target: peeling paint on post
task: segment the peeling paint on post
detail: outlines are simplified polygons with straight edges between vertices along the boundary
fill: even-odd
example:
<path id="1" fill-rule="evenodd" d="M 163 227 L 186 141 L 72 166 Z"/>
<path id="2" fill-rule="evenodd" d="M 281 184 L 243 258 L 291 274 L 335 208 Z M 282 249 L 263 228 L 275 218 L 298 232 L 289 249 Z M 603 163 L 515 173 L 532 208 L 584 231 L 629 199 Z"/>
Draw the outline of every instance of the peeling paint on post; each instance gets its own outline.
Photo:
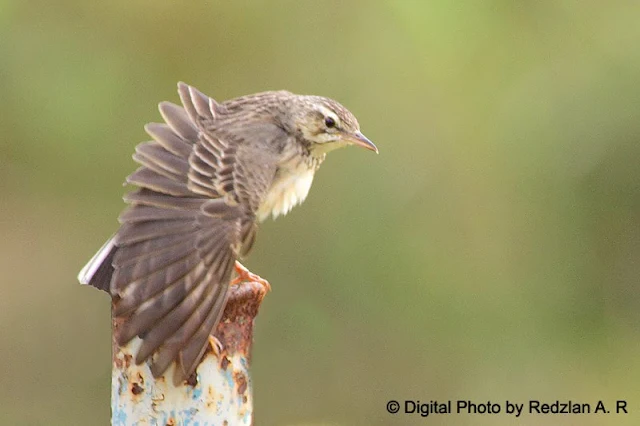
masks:
<path id="1" fill-rule="evenodd" d="M 176 426 L 181 425 L 218 426 L 253 425 L 253 410 L 252 389 L 249 371 L 250 353 L 254 321 L 266 290 L 262 283 L 244 282 L 231 288 L 229 300 L 215 334 L 225 348 L 218 358 L 209 349 L 194 374 L 181 386 L 173 386 L 173 364 L 162 378 L 154 379 L 147 363 L 135 365 L 134 358 L 141 341 L 138 337 L 123 347 L 119 347 L 113 338 L 112 390 L 111 395 L 112 426 L 148 425 L 153 426 Z M 113 320 L 113 337 L 117 333 L 119 321 Z"/>

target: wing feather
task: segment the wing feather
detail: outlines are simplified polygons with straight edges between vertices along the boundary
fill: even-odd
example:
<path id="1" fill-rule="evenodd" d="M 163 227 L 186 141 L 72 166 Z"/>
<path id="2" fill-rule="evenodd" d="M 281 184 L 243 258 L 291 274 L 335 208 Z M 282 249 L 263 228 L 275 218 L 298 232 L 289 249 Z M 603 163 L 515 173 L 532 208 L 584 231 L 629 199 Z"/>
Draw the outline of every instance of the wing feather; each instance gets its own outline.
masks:
<path id="1" fill-rule="evenodd" d="M 187 159 L 189 156 L 193 147 L 191 143 L 183 139 L 170 128 L 167 124 L 155 123 L 150 123 L 145 126 L 145 131 L 167 150 L 180 158 Z"/>
<path id="2" fill-rule="evenodd" d="M 157 173 L 157 172 L 147 167 L 143 166 L 127 177 L 127 183 L 139 186 L 140 187 L 149 189 L 156 192 L 181 197 L 193 196 L 193 194 L 188 188 L 188 186 L 165 175 Z"/>
<path id="3" fill-rule="evenodd" d="M 183 210 L 167 209 L 150 206 L 136 206 L 136 209 L 130 209 L 126 210 L 119 216 L 119 220 L 121 223 L 134 222 L 143 222 L 157 220 L 174 220 L 195 219 L 197 212 L 190 210 Z"/>
<path id="4" fill-rule="evenodd" d="M 185 250 L 192 245 L 192 241 L 196 238 L 196 231 L 184 234 L 166 236 L 131 244 L 126 252 L 127 256 L 123 256 L 123 251 L 117 251 L 113 261 L 113 266 L 119 268 L 124 267 L 130 264 L 149 260 L 145 258 L 156 257 L 167 251 Z"/>
<path id="5" fill-rule="evenodd" d="M 179 179 L 184 179 L 188 173 L 189 166 L 188 161 L 172 153 L 164 148 L 161 144 L 156 141 L 139 144 L 136 148 L 136 153 L 141 154 L 144 158 L 176 176 Z"/>
<path id="6" fill-rule="evenodd" d="M 131 192 L 127 194 L 123 197 L 125 201 L 131 205 L 140 205 L 153 206 L 161 208 L 177 210 L 199 210 L 203 202 L 203 198 L 194 197 L 193 193 L 191 197 L 175 197 L 148 190 L 143 188 L 137 191 Z"/>
<path id="7" fill-rule="evenodd" d="M 229 109 L 190 86 L 179 82 L 178 90 L 183 106 L 164 101 L 158 106 L 165 123 L 149 123 L 144 129 L 154 140 L 137 145 L 134 160 L 142 166 L 127 178 L 127 182 L 140 187 L 123 198 L 129 206 L 120 216 L 121 227 L 111 243 L 108 255 L 101 256 L 86 270 L 101 271 L 100 287 L 110 290 L 114 300 L 113 315 L 124 319 L 116 337 L 121 346 L 136 336 L 142 337 L 142 344 L 136 356 L 137 363 L 149 360 L 153 374 L 157 377 L 163 374 L 172 362 L 177 362 L 175 381 L 185 380 L 194 372 L 208 344 L 208 337 L 214 330 L 224 310 L 233 266 L 238 256 L 246 254 L 253 244 L 256 232 L 255 213 L 276 172 L 276 161 L 261 151 L 265 146 L 261 138 L 265 132 L 259 132 L 255 141 L 245 132 L 238 132 L 222 124 Z M 82 279 L 92 284 L 100 284 L 85 272 Z M 106 267 L 96 264 L 104 258 Z"/>
<path id="8" fill-rule="evenodd" d="M 184 140 L 189 140 L 194 141 L 198 139 L 198 130 L 193 122 L 189 118 L 185 110 L 182 107 L 167 101 L 159 103 L 159 110 L 164 120 L 171 128 L 174 132 Z"/>
<path id="9" fill-rule="evenodd" d="M 119 333 L 119 338 L 126 342 L 150 329 L 150 324 L 154 324 L 160 319 L 164 317 L 173 309 L 194 289 L 197 284 L 203 280 L 206 273 L 206 268 L 203 263 L 199 263 L 198 265 L 180 280 L 168 286 L 161 292 L 145 300 L 128 319 L 124 324 Z"/>
<path id="10" fill-rule="evenodd" d="M 143 300 L 162 290 L 176 278 L 186 275 L 200 260 L 196 254 L 188 250 L 193 249 L 193 243 L 174 246 L 172 250 L 167 250 L 155 256 L 116 268 L 113 279 L 115 288 L 121 298 L 121 302 L 117 304 L 116 315 L 122 315 L 135 306 L 136 300 Z"/>
<path id="11" fill-rule="evenodd" d="M 195 227 L 193 220 L 172 220 L 152 221 L 137 223 L 126 223 L 122 224 L 118 233 L 116 243 L 119 247 L 138 242 L 150 239 L 162 237 L 168 235 L 178 234 L 193 231 Z"/>

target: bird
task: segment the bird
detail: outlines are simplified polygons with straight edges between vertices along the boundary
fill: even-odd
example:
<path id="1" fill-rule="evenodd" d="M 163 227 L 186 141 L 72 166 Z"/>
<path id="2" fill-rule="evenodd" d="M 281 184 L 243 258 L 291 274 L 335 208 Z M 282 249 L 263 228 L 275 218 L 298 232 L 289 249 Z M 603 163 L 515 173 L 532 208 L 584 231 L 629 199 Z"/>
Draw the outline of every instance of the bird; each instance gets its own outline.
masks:
<path id="1" fill-rule="evenodd" d="M 246 269 L 240 262 L 249 252 L 255 240 L 258 224 L 268 218 L 286 214 L 307 197 L 314 175 L 330 151 L 350 145 L 359 146 L 378 153 L 377 147 L 362 134 L 356 117 L 336 100 L 320 96 L 298 95 L 284 90 L 262 92 L 219 102 L 183 82 L 178 82 L 179 105 L 165 101 L 158 105 L 164 123 L 148 123 L 144 129 L 153 140 L 137 144 L 133 158 L 140 167 L 127 177 L 126 183 L 138 187 L 124 196 L 127 206 L 119 217 L 120 227 L 78 274 L 79 282 L 106 291 L 112 297 L 113 317 L 122 321 L 115 340 L 122 347 L 137 336 L 143 339 L 135 357 L 136 365 L 148 361 L 154 378 L 161 377 L 175 361 L 174 383 L 179 383 L 192 376 L 210 343 L 216 353 L 216 342 L 212 335 L 222 315 L 231 286 L 245 280 L 256 280 L 269 288 L 268 282 Z M 238 276 L 232 280 L 234 269 Z"/>

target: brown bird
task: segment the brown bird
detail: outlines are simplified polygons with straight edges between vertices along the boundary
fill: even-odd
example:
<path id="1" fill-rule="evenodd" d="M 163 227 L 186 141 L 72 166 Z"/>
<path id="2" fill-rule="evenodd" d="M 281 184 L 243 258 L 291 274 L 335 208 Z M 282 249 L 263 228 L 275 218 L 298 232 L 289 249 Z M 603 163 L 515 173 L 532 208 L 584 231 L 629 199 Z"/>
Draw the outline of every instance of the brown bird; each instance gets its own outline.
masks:
<path id="1" fill-rule="evenodd" d="M 184 83 L 178 83 L 178 91 L 183 107 L 164 101 L 158 107 L 165 123 L 150 123 L 144 129 L 154 140 L 139 144 L 133 157 L 141 166 L 127 178 L 127 183 L 140 187 L 124 197 L 129 206 L 120 216 L 121 227 L 79 273 L 79 281 L 108 292 L 114 301 L 113 316 L 124 319 L 116 339 L 122 346 L 138 335 L 142 340 L 135 362 L 139 364 L 150 358 L 152 375 L 159 377 L 176 360 L 176 381 L 185 380 L 194 372 L 204 353 L 225 306 L 234 265 L 238 275 L 233 283 L 248 279 L 260 279 L 246 270 L 237 260 L 248 253 L 254 241 L 258 222 L 268 217 L 283 215 L 306 198 L 315 172 L 329 151 L 352 144 L 378 152 L 374 144 L 361 133 L 355 116 L 336 101 L 324 97 L 297 95 L 283 90 L 254 94 L 219 103 Z"/>

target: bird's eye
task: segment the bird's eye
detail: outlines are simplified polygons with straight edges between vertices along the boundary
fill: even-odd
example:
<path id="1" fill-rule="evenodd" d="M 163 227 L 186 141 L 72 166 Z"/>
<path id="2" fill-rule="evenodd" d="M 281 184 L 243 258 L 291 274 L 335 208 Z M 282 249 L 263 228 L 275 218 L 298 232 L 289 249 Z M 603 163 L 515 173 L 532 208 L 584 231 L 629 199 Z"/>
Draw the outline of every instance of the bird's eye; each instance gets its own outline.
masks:
<path id="1" fill-rule="evenodd" d="M 335 120 L 332 117 L 328 116 L 326 116 L 324 122 L 327 128 L 334 128 L 336 124 Z"/>

